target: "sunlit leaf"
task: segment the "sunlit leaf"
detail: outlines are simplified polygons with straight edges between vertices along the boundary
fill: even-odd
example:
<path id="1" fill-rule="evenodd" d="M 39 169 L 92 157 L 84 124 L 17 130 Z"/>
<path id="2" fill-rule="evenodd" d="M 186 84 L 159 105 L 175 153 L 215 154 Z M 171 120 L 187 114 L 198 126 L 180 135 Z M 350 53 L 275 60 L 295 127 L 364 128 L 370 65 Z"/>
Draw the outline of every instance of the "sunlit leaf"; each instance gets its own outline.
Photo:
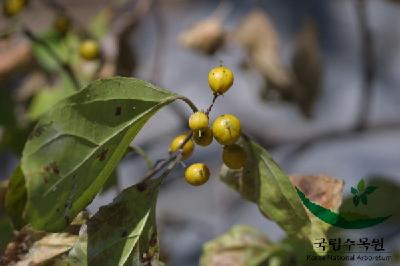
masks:
<path id="1" fill-rule="evenodd" d="M 82 210 L 86 207 L 100 190 L 124 154 L 129 144 L 151 116 L 164 106 L 175 100 L 178 96 L 170 92 L 156 87 L 146 82 L 132 78 L 112 78 L 93 82 L 84 89 L 62 101 L 42 117 L 34 129 L 25 146 L 21 163 L 21 167 L 25 177 L 28 196 L 26 210 L 27 220 L 37 229 L 52 231 L 57 231 L 62 229 Z"/>

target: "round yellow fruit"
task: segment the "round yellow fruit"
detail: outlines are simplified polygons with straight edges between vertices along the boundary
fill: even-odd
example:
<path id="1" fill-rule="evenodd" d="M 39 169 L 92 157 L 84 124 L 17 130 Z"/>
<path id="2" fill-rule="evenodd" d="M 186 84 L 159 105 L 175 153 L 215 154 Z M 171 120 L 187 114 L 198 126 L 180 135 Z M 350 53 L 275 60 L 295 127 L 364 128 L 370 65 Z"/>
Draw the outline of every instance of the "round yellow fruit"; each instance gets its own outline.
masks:
<path id="1" fill-rule="evenodd" d="M 211 129 L 207 127 L 207 128 L 202 130 L 196 131 L 193 132 L 193 139 L 195 143 L 201 146 L 207 146 L 211 144 L 213 140 L 213 134 Z"/>
<path id="2" fill-rule="evenodd" d="M 91 39 L 87 39 L 81 43 L 79 51 L 81 57 L 87 60 L 94 60 L 98 58 L 100 50 L 99 45 L 97 41 Z"/>
<path id="3" fill-rule="evenodd" d="M 197 112 L 193 114 L 192 114 L 189 119 L 189 128 L 194 131 L 204 129 L 208 127 L 209 121 L 208 115 L 203 112 Z"/>
<path id="4" fill-rule="evenodd" d="M 14 16 L 21 12 L 25 7 L 27 4 L 27 0 L 5 0 L 3 4 L 3 10 L 5 15 L 8 16 Z"/>
<path id="5" fill-rule="evenodd" d="M 238 118 L 235 116 L 231 114 L 220 115 L 217 119 L 216 118 L 212 126 L 212 132 L 214 137 L 220 144 L 225 145 L 229 145 L 233 144 L 240 138 L 241 132 L 240 122 Z"/>
<path id="6" fill-rule="evenodd" d="M 198 186 L 202 185 L 208 181 L 210 174 L 210 172 L 208 168 L 205 164 L 201 163 L 194 163 L 187 168 L 185 172 L 185 178 L 188 183 L 194 186 Z"/>
<path id="7" fill-rule="evenodd" d="M 212 68 L 208 74 L 208 83 L 211 89 L 214 93 L 219 95 L 224 93 L 232 86 L 234 79 L 234 75 L 232 71 L 228 68 L 224 66 L 220 66 Z"/>
<path id="8" fill-rule="evenodd" d="M 179 135 L 172 140 L 169 151 L 173 153 L 174 152 L 178 151 L 178 150 L 187 138 L 187 134 L 183 134 Z M 192 140 L 189 140 L 183 145 L 182 150 L 182 159 L 185 160 L 190 157 L 194 149 L 194 144 Z"/>
<path id="9" fill-rule="evenodd" d="M 58 32 L 64 34 L 70 29 L 71 23 L 70 19 L 66 16 L 64 15 L 60 15 L 56 17 L 54 23 L 54 27 L 57 31 Z"/>
<path id="10" fill-rule="evenodd" d="M 238 169 L 242 168 L 245 164 L 246 160 L 246 153 L 243 148 L 238 145 L 228 145 L 223 148 L 223 161 L 226 166 L 231 169 Z"/>

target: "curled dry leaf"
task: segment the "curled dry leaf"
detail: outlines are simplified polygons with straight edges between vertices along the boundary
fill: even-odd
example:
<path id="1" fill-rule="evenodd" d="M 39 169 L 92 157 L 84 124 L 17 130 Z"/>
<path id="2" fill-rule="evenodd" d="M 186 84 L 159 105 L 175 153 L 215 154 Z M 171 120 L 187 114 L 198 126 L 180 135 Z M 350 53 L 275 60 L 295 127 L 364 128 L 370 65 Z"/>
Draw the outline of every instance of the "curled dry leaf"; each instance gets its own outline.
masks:
<path id="1" fill-rule="evenodd" d="M 206 19 L 198 22 L 188 29 L 179 35 L 178 39 L 180 44 L 185 47 L 210 55 L 214 54 L 222 45 L 224 41 L 224 36 L 225 34 L 221 20 L 217 17 L 210 17 Z"/>
<path id="2" fill-rule="evenodd" d="M 73 235 L 66 233 L 47 233 L 33 230 L 25 226 L 16 236 L 13 241 L 9 243 L 0 262 L 0 265 L 10 265 L 10 264 L 18 266 L 40 265 L 64 253 L 70 249 L 78 239 L 78 235 Z"/>
<path id="3" fill-rule="evenodd" d="M 344 182 L 342 181 L 326 175 L 308 176 L 301 176 L 293 175 L 288 177 L 293 185 L 297 187 L 312 201 L 322 206 L 335 212 L 339 211 L 342 201 L 342 194 Z M 307 214 L 308 214 L 310 218 L 315 219 L 317 218 L 307 210 Z M 321 221 L 321 225 L 329 226 L 322 222 Z"/>
<path id="4" fill-rule="evenodd" d="M 292 61 L 292 67 L 294 78 L 292 88 L 292 94 L 303 113 L 307 117 L 311 116 L 314 103 L 319 94 L 322 75 L 322 70 L 319 45 L 318 46 L 317 27 L 312 21 L 306 21 L 302 29 L 299 33 L 297 37 L 294 55 Z"/>
<path id="5" fill-rule="evenodd" d="M 269 87 L 282 91 L 287 90 L 291 83 L 291 74 L 284 68 L 280 54 L 280 47 L 278 34 L 273 24 L 266 13 L 259 9 L 251 11 L 248 15 L 244 17 L 239 25 L 235 30 L 233 36 L 246 51 L 248 54 L 250 63 L 263 75 Z"/>

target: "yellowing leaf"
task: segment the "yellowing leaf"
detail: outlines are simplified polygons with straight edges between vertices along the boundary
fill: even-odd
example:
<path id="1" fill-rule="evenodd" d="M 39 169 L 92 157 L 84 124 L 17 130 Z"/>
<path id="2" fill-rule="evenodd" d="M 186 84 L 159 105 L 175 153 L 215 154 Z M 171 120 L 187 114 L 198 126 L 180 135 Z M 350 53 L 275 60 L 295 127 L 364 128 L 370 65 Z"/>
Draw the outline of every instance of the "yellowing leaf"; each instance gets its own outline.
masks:
<path id="1" fill-rule="evenodd" d="M 272 250 L 270 241 L 267 238 L 263 233 L 251 227 L 243 225 L 237 225 L 233 227 L 226 233 L 208 242 L 204 245 L 200 263 L 201 266 L 250 266 L 265 265 L 266 261 Z"/>
<path id="2" fill-rule="evenodd" d="M 324 228 L 309 218 L 300 200 L 294 187 L 291 183 L 287 175 L 283 172 L 279 166 L 264 149 L 254 142 L 246 138 L 241 143 L 247 154 L 247 160 L 243 170 L 231 170 L 224 166 L 222 167 L 220 176 L 222 181 L 240 193 L 242 197 L 251 201 L 257 204 L 262 214 L 269 219 L 275 222 L 291 237 L 309 241 L 309 243 L 313 243 L 316 239 L 326 237 Z"/>

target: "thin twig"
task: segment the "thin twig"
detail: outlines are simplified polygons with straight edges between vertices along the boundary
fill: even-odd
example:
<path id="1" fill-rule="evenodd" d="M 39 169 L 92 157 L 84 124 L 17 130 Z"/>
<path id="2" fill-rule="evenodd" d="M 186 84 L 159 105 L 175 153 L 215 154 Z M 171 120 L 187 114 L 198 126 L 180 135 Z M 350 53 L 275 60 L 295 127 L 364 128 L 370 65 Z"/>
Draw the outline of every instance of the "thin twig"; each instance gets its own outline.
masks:
<path id="1" fill-rule="evenodd" d="M 28 29 L 27 28 L 23 28 L 23 33 L 33 42 L 43 47 L 47 52 L 56 62 L 66 73 L 71 80 L 76 90 L 80 90 L 81 87 L 79 82 L 74 73 L 70 65 L 61 58 L 49 45 L 49 44 L 44 41 L 38 37 L 32 32 Z"/>
<path id="2" fill-rule="evenodd" d="M 153 177 L 166 167 L 172 162 L 176 162 L 177 163 L 173 163 L 173 169 L 180 161 L 181 163 L 182 158 L 181 153 L 182 155 L 182 150 L 185 144 L 192 138 L 193 134 L 194 133 L 190 132 L 179 146 L 177 151 L 173 153 L 170 153 L 169 157 L 164 160 L 160 161 L 160 163 L 155 164 L 153 168 L 148 172 L 142 180 L 141 182 L 143 182 Z M 168 170 L 171 171 L 172 169 Z"/>
<path id="3" fill-rule="evenodd" d="M 191 108 L 193 112 L 197 112 L 198 110 L 197 106 L 188 98 L 183 96 L 178 96 L 177 99 L 179 99 L 183 101 L 188 104 L 190 108 Z"/>
<path id="4" fill-rule="evenodd" d="M 207 114 L 205 115 L 209 115 L 209 114 L 211 111 L 216 101 L 216 100 L 219 96 L 218 94 L 214 94 L 212 101 L 212 102 L 208 108 L 205 113 Z"/>
<path id="5" fill-rule="evenodd" d="M 361 55 L 362 73 L 362 92 L 360 104 L 360 108 L 355 129 L 357 131 L 362 131 L 367 127 L 368 119 L 370 112 L 372 97 L 373 89 L 373 85 L 375 77 L 375 67 L 373 47 L 373 41 L 371 32 L 370 28 L 368 24 L 367 5 L 366 0 L 356 0 L 356 13 L 358 21 L 360 34 Z"/>

